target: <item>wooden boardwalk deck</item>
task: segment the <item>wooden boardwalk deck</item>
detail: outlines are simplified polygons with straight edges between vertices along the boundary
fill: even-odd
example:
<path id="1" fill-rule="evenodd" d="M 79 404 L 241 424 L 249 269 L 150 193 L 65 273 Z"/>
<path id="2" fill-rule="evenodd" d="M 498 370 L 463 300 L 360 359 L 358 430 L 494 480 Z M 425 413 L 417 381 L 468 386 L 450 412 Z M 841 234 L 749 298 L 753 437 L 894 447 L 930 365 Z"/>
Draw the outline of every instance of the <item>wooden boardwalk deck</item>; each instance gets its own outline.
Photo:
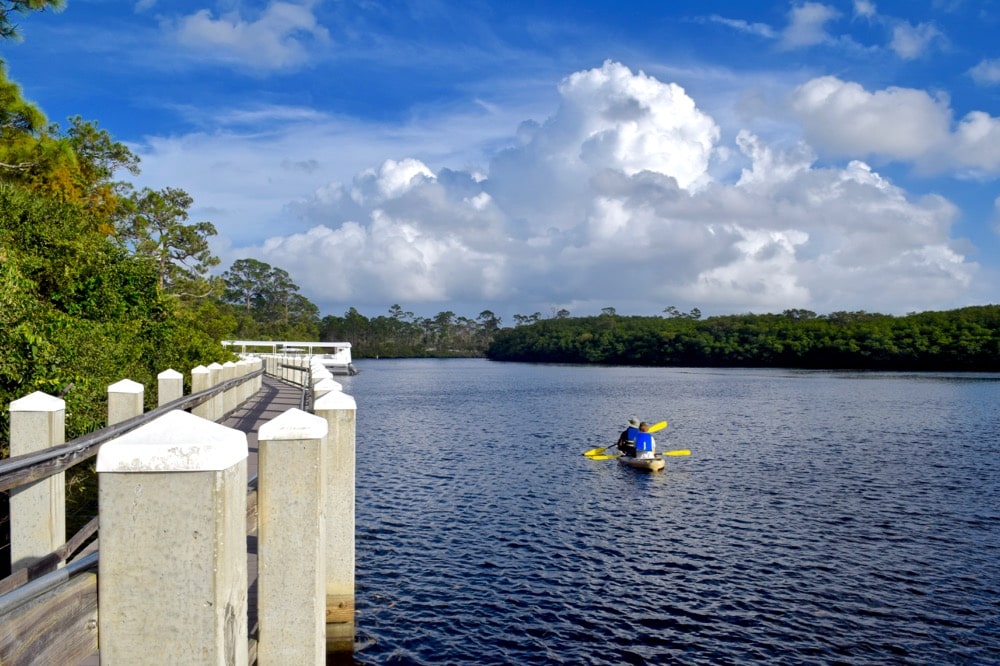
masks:
<path id="1" fill-rule="evenodd" d="M 258 431 L 262 425 L 292 408 L 299 408 L 301 404 L 302 388 L 265 375 L 262 379 L 262 387 L 254 396 L 221 423 L 226 426 L 246 433 L 248 446 L 247 477 L 255 487 L 258 470 Z M 254 532 L 247 535 L 248 617 L 248 626 L 252 635 L 257 633 L 258 624 L 257 609 L 257 575 L 258 535 Z"/>
<path id="2" fill-rule="evenodd" d="M 247 471 L 248 479 L 254 478 L 257 474 L 258 441 L 257 434 L 261 425 L 292 408 L 299 408 L 301 403 L 302 388 L 265 375 L 262 379 L 262 388 L 221 423 L 225 426 L 246 432 L 248 442 L 248 462 Z"/>
<path id="3" fill-rule="evenodd" d="M 265 375 L 262 379 L 262 388 L 221 423 L 225 426 L 246 432 L 248 447 L 247 476 L 255 484 L 258 468 L 258 431 L 263 424 L 292 408 L 299 408 L 301 403 L 302 388 Z M 253 635 L 257 631 L 257 533 L 251 533 L 247 538 L 248 561 L 247 566 L 248 582 L 248 625 Z M 82 662 L 80 666 L 99 666 L 99 652 Z"/>

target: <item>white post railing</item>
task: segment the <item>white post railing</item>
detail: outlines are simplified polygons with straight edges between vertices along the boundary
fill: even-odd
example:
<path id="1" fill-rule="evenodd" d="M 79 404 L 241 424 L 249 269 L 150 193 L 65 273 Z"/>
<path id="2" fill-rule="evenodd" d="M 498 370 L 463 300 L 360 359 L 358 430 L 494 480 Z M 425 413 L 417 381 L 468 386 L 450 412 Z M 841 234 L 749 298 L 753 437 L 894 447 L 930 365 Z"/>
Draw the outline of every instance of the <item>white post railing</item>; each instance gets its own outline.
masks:
<path id="1" fill-rule="evenodd" d="M 260 627 L 258 657 L 260 664 L 320 664 L 325 662 L 325 603 L 326 561 L 324 556 L 326 525 L 326 455 L 328 428 L 326 420 L 297 409 L 291 409 L 259 427 L 258 436 L 258 616 Z"/>
<path id="2" fill-rule="evenodd" d="M 61 472 L 10 492 L 10 503 L 11 566 L 12 570 L 29 566 L 55 550 L 65 542 L 65 474 Z M 10 403 L 10 456 L 37 452 L 65 442 L 65 401 L 38 391 Z"/>
<path id="3" fill-rule="evenodd" d="M 158 400 L 157 405 L 160 406 L 183 397 L 183 375 L 179 372 L 172 369 L 167 369 L 157 375 L 158 383 Z"/>
<path id="4" fill-rule="evenodd" d="M 102 446 L 97 461 L 101 526 L 98 586 L 101 664 L 151 663 L 240 665 L 248 664 L 246 523 L 247 435 L 182 411 L 173 411 Z"/>
<path id="5" fill-rule="evenodd" d="M 223 416 L 231 413 L 237 407 L 237 387 L 233 387 L 223 391 L 223 406 L 221 414 Z M 222 366 L 221 381 L 228 381 L 237 377 L 237 367 L 235 363 L 231 361 L 226 361 Z"/>
<path id="6" fill-rule="evenodd" d="M 356 403 L 353 397 L 338 391 L 331 391 L 318 398 L 314 405 L 315 414 L 326 421 L 328 427 L 327 482 L 326 521 L 326 632 L 328 652 L 349 652 L 353 649 L 355 614 L 355 471 Z"/>
<path id="7" fill-rule="evenodd" d="M 256 379 L 248 392 L 241 388 L 220 393 L 188 412 L 172 410 L 101 445 L 97 457 L 100 546 L 98 592 L 101 663 L 149 663 L 246 664 L 249 658 L 246 526 L 248 445 L 246 434 L 214 422 L 252 396 L 262 381 Z M 193 393 L 265 367 L 298 386 L 308 381 L 312 370 L 315 415 L 293 408 L 260 427 L 258 467 L 258 662 L 262 664 L 323 663 L 327 653 L 353 651 L 355 607 L 355 463 L 356 403 L 316 360 L 286 356 L 196 367 L 190 372 Z M 65 483 L 62 472 L 11 492 L 13 565 L 20 569 L 52 553 L 65 543 Z M 38 451 L 64 443 L 65 402 L 41 392 L 10 403 L 12 456 Z M 109 426 L 142 415 L 144 386 L 126 379 L 107 387 Z M 168 369 L 157 376 L 159 406 L 183 398 L 183 374 Z M 233 404 L 221 397 L 232 392 Z"/>
<path id="8" fill-rule="evenodd" d="M 203 365 L 199 365 L 191 370 L 191 377 L 192 393 L 198 393 L 210 389 L 212 385 L 212 378 L 211 371 Z M 215 416 L 213 408 L 214 404 L 214 400 L 208 400 L 192 408 L 191 413 L 208 420 L 215 421 Z"/>
<path id="9" fill-rule="evenodd" d="M 113 425 L 127 420 L 143 413 L 144 388 L 142 384 L 128 379 L 124 379 L 114 384 L 109 386 L 107 390 L 108 398 L 108 425 Z"/>
<path id="10" fill-rule="evenodd" d="M 221 419 L 224 413 L 224 397 L 222 393 L 217 393 L 211 400 L 211 420 L 215 421 Z M 210 387 L 214 387 L 220 384 L 223 378 L 223 366 L 217 362 L 213 362 L 207 366 L 210 373 Z"/>

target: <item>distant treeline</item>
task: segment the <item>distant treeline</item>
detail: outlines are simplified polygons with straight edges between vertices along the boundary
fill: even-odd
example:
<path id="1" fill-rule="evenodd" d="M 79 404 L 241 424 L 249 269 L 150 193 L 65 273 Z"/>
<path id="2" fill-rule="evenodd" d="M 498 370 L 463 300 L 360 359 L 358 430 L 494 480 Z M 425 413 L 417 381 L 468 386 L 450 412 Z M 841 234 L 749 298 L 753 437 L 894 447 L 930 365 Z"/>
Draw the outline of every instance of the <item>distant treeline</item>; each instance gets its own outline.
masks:
<path id="1" fill-rule="evenodd" d="M 711 317 L 703 320 L 690 316 L 646 317 L 605 314 L 591 317 L 543 319 L 529 325 L 497 331 L 486 353 L 490 359 L 505 361 L 662 366 L 717 367 L 770 367 L 848 369 L 1000 371 L 1000 305 L 987 305 L 940 312 L 923 312 L 900 317 L 866 312 L 837 312 L 822 316 L 806 310 L 788 310 L 781 314 L 751 314 Z"/>
<path id="2" fill-rule="evenodd" d="M 352 343 L 352 357 L 357 358 L 461 357 L 482 357 L 497 332 L 502 322 L 492 311 L 483 310 L 475 320 L 457 315 L 451 311 L 443 311 L 430 318 L 416 316 L 411 312 L 404 311 L 400 305 L 394 304 L 389 310 L 388 316 L 367 317 L 352 306 L 343 316 L 327 315 L 319 322 L 319 338 L 324 341 L 347 341 Z"/>

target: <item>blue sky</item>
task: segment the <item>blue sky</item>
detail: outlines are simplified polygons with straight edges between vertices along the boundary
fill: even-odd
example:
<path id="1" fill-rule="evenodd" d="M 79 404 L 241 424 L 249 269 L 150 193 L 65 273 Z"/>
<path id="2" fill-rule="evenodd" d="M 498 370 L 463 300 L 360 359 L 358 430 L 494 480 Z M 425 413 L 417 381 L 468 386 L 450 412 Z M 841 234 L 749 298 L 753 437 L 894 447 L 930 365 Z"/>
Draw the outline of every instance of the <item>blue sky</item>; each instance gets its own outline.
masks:
<path id="1" fill-rule="evenodd" d="M 65 10 L 18 17 L 22 42 L 0 44 L 11 77 L 56 123 L 78 114 L 99 124 L 143 158 L 138 186 L 183 188 L 196 199 L 191 218 L 215 223 L 214 250 L 226 266 L 250 256 L 285 270 L 324 314 L 340 314 L 353 306 L 368 316 L 384 315 L 394 302 L 424 317 L 446 310 L 472 318 L 488 308 L 510 323 L 513 313 L 550 315 L 562 307 L 582 317 L 612 306 L 621 314 L 658 314 L 668 305 L 710 313 L 864 310 L 896 314 L 1000 302 L 1000 0 L 683 2 L 477 2 L 346 0 L 331 2 L 225 2 L 68 0 Z"/>

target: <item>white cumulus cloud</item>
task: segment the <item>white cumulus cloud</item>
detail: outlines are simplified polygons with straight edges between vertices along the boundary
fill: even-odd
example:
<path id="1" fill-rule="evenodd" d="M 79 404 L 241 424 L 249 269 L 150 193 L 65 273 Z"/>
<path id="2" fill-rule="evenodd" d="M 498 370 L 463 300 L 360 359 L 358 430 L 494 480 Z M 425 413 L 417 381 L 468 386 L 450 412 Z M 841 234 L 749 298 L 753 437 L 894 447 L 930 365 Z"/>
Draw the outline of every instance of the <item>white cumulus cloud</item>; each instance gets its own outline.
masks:
<path id="1" fill-rule="evenodd" d="M 826 24 L 841 15 L 835 8 L 816 2 L 806 2 L 801 4 L 793 6 L 789 13 L 789 24 L 782 33 L 781 44 L 784 48 L 792 49 L 806 47 L 828 42 L 831 38 L 826 29 Z"/>
<path id="2" fill-rule="evenodd" d="M 958 215 L 954 206 L 939 196 L 912 197 L 859 158 L 841 167 L 817 167 L 815 151 L 805 143 L 779 148 L 748 131 L 739 132 L 735 148 L 748 164 L 734 183 L 711 179 L 708 166 L 721 141 L 718 125 L 680 88 L 610 61 L 601 67 L 569 75 L 560 86 L 561 105 L 545 122 L 522 125 L 519 143 L 496 154 L 486 169 L 435 170 L 415 158 L 391 159 L 358 173 L 351 184 L 330 183 L 296 209 L 314 223 L 310 230 L 273 238 L 247 252 L 273 265 L 294 268 L 294 278 L 324 311 L 338 312 L 357 305 L 374 316 L 394 302 L 416 309 L 510 312 L 546 312 L 562 306 L 577 314 L 590 314 L 610 305 L 621 311 L 654 314 L 670 304 L 696 306 L 707 312 L 864 309 L 893 312 L 930 309 L 951 301 L 969 288 L 979 271 L 949 235 Z M 883 91 L 881 98 L 847 82 L 831 79 L 812 82 L 795 96 L 803 115 L 829 113 L 834 121 L 868 114 L 870 126 L 854 140 L 853 151 L 870 152 L 862 137 L 877 140 L 880 152 L 916 157 L 903 139 L 878 135 L 891 129 L 883 118 L 902 111 L 911 128 L 938 128 L 939 136 L 916 153 L 948 140 L 947 111 L 939 101 L 907 91 Z"/>
<path id="3" fill-rule="evenodd" d="M 791 106 L 802 126 L 807 142 L 827 154 L 839 156 L 869 156 L 882 160 L 896 160 L 913 163 L 924 170 L 933 171 L 957 169 L 996 175 L 1000 170 L 1000 119 L 979 111 L 970 112 L 956 125 L 947 99 L 933 97 L 923 90 L 893 87 L 872 92 L 853 82 L 843 81 L 831 75 L 809 80 L 794 90 L 790 99 Z"/>
<path id="4" fill-rule="evenodd" d="M 981 85 L 995 85 L 1000 84 L 1000 59 L 983 59 L 968 72 L 975 81 Z"/>
<path id="5" fill-rule="evenodd" d="M 915 25 L 902 21 L 893 26 L 890 45 L 893 51 L 901 58 L 905 60 L 913 60 L 926 54 L 932 45 L 943 39 L 943 35 L 937 27 L 929 23 L 923 23 Z"/>
<path id="6" fill-rule="evenodd" d="M 171 27 L 174 38 L 182 47 L 236 66 L 265 70 L 280 70 L 300 66 L 309 60 L 309 45 L 326 42 L 329 38 L 327 30 L 318 24 L 310 6 L 285 2 L 273 2 L 254 20 L 246 20 L 236 11 L 224 13 L 217 18 L 206 8 L 180 19 Z"/>

